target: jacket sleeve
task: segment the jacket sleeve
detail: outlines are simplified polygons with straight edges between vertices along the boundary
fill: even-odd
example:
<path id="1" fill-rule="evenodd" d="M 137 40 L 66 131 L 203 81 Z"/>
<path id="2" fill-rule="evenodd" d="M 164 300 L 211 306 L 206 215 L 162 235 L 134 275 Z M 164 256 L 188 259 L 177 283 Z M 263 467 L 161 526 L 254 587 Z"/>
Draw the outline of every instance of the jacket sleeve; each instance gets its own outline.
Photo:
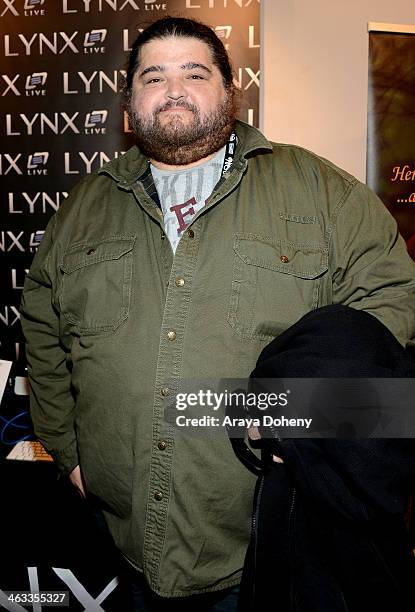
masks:
<path id="1" fill-rule="evenodd" d="M 30 404 L 31 414 L 36 435 L 54 459 L 60 475 L 68 474 L 78 463 L 76 439 L 74 428 L 74 401 L 71 391 L 71 377 L 69 369 L 69 359 L 59 339 L 59 314 L 52 301 L 53 275 L 50 264 L 53 247 L 53 237 L 57 220 L 56 214 L 49 223 L 42 241 L 25 281 L 21 307 L 21 322 L 26 341 L 26 353 L 31 391 Z"/>
<path id="2" fill-rule="evenodd" d="M 349 520 L 366 521 L 388 516 L 404 516 L 413 484 L 415 472 L 415 452 L 413 440 L 407 439 L 377 439 L 355 440 L 325 439 L 287 439 L 278 443 L 278 452 L 284 459 L 285 465 L 295 485 L 306 499 L 319 507 L 321 512 L 337 515 Z"/>
<path id="3" fill-rule="evenodd" d="M 386 325 L 403 345 L 415 337 L 415 264 L 408 255 L 404 241 L 400 235 L 395 220 L 377 196 L 363 184 L 357 183 L 336 210 L 332 230 L 330 245 L 333 287 L 332 301 L 336 304 L 341 304 L 369 312 Z"/>

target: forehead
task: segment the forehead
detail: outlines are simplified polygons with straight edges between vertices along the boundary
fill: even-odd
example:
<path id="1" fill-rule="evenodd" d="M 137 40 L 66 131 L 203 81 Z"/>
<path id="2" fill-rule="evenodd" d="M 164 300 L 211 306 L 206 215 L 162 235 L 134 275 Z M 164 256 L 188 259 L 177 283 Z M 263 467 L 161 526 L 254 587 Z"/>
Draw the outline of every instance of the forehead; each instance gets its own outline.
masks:
<path id="1" fill-rule="evenodd" d="M 201 63 L 205 65 L 213 71 L 218 70 L 213 64 L 211 51 L 208 45 L 204 42 L 196 38 L 174 36 L 159 39 L 155 39 L 143 45 L 140 51 L 140 61 L 137 70 L 140 71 L 151 65 L 162 65 L 168 67 L 173 67 L 191 62 Z"/>

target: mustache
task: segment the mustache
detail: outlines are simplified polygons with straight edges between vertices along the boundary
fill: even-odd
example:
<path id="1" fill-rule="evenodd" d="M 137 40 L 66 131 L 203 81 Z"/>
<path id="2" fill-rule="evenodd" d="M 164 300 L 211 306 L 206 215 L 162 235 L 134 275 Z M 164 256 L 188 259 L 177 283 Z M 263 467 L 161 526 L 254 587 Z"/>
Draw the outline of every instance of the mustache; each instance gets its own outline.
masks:
<path id="1" fill-rule="evenodd" d="M 177 108 L 181 108 L 197 113 L 198 111 L 196 106 L 185 101 L 177 101 L 171 100 L 156 108 L 155 114 L 159 114 L 161 112 L 172 109 Z"/>

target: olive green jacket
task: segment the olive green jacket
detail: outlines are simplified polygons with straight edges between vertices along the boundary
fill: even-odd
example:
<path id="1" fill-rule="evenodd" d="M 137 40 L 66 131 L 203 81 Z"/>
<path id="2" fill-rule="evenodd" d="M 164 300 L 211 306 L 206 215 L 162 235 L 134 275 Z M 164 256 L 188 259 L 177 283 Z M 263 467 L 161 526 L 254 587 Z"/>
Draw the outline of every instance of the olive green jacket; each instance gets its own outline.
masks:
<path id="1" fill-rule="evenodd" d="M 208 433 L 197 437 L 170 430 L 162 416 L 172 389 L 180 389 L 180 379 L 247 378 L 265 344 L 316 306 L 339 303 L 368 311 L 383 321 L 404 344 L 414 333 L 415 271 L 394 221 L 378 198 L 356 179 L 317 156 L 298 147 L 269 143 L 258 130 L 237 122 L 238 145 L 234 162 L 180 240 L 175 256 L 163 231 L 162 213 L 152 198 L 147 161 L 135 147 L 80 183 L 51 220 L 26 280 L 21 313 L 27 348 L 32 393 L 31 409 L 37 435 L 54 457 L 62 475 L 80 463 L 88 491 L 102 500 L 108 524 L 118 547 L 136 568 L 142 569 L 152 589 L 164 596 L 180 596 L 223 588 L 238 582 L 249 535 L 254 478 L 235 458 L 227 438 Z"/>

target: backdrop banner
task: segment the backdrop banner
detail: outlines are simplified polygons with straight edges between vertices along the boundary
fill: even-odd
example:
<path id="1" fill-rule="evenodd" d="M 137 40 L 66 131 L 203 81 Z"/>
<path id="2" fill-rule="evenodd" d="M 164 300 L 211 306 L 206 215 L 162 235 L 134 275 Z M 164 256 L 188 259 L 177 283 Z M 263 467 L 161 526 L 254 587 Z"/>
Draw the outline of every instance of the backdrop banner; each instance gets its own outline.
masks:
<path id="1" fill-rule="evenodd" d="M 413 33 L 409 33 L 409 26 L 391 26 L 391 31 L 370 31 L 369 36 L 369 71 L 368 118 L 367 181 L 369 186 L 378 194 L 397 221 L 401 233 L 406 241 L 411 256 L 415 259 L 415 158 L 414 154 L 415 132 L 414 110 L 415 100 L 415 25 Z"/>
<path id="2" fill-rule="evenodd" d="M 127 54 L 139 31 L 153 21 L 167 15 L 192 17 L 209 24 L 223 41 L 231 55 L 235 72 L 235 81 L 242 91 L 239 118 L 254 125 L 259 124 L 259 0 L 169 0 L 163 3 L 152 0 L 0 0 L 1 64 L 0 88 L 0 173 L 2 187 L 0 195 L 0 359 L 13 361 L 12 375 L 24 376 L 25 366 L 18 310 L 26 271 L 41 240 L 47 223 L 74 185 L 85 175 L 95 171 L 105 162 L 127 150 L 133 143 L 120 94 L 124 79 Z M 5 417 L 0 422 L 0 444 L 10 444 L 29 433 L 15 421 L 4 433 Z"/>

